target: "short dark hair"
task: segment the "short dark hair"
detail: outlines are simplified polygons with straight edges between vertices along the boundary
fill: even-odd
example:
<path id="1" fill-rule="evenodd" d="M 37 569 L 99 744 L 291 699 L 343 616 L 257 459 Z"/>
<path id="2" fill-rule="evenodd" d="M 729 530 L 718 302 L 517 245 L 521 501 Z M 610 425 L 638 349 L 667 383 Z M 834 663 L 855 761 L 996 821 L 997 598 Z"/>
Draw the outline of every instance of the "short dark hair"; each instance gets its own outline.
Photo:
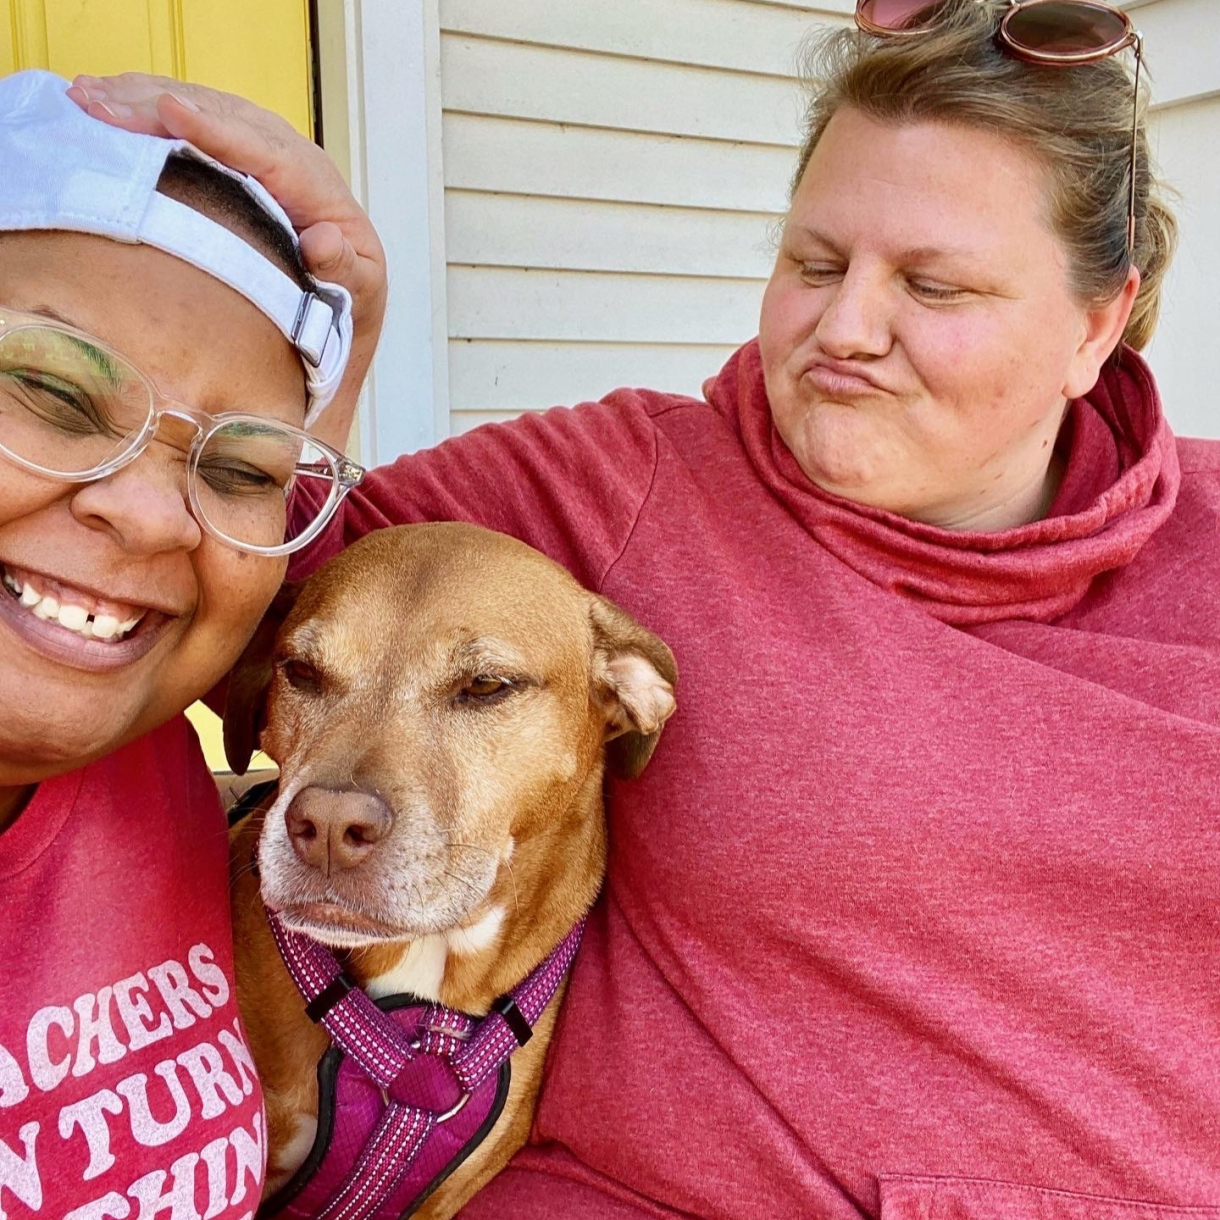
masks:
<path id="1" fill-rule="evenodd" d="M 302 290 L 309 291 L 313 283 L 293 239 L 243 186 L 241 182 L 199 158 L 183 153 L 174 153 L 167 159 L 157 184 L 158 192 L 183 204 L 229 229 L 251 245 L 292 278 Z"/>

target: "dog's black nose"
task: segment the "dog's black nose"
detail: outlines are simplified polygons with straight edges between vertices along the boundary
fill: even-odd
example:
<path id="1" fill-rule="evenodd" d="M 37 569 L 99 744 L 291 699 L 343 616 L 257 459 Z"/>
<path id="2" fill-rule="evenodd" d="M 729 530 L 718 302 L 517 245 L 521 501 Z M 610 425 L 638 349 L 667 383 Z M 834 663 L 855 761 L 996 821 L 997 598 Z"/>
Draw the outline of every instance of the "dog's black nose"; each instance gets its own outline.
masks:
<path id="1" fill-rule="evenodd" d="M 310 786 L 296 795 L 285 812 L 287 831 L 294 850 L 303 863 L 326 873 L 357 867 L 365 861 L 389 832 L 393 824 L 393 813 L 380 797 L 364 791 L 338 791 Z"/>

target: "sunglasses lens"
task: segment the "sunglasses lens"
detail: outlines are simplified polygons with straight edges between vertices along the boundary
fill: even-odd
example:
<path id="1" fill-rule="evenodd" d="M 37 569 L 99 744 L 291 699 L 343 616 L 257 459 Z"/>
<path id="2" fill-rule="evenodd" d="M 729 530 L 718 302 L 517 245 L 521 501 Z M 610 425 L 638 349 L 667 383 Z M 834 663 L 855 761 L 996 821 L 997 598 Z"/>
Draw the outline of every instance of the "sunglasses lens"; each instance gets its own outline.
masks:
<path id="1" fill-rule="evenodd" d="M 1092 4 L 1064 0 L 1060 2 L 1035 4 L 1013 12 L 1004 25 L 1004 33 L 1009 42 L 1018 49 L 1045 56 L 1074 55 L 1105 51 L 1116 47 L 1127 38 L 1129 25 L 1122 13 Z"/>
<path id="2" fill-rule="evenodd" d="M 857 7 L 857 19 L 865 28 L 872 27 L 879 30 L 899 32 L 912 32 L 929 28 L 934 24 L 939 13 L 945 6 L 946 0 L 930 3 L 926 0 L 859 0 Z"/>

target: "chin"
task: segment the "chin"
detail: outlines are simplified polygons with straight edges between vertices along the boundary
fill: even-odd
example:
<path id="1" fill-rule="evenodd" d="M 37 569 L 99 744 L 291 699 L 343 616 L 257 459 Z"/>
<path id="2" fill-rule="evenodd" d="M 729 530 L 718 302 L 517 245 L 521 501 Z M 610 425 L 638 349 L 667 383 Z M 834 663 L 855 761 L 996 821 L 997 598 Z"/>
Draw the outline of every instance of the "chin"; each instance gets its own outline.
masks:
<path id="1" fill-rule="evenodd" d="M 82 699 L 80 690 L 66 690 L 63 686 L 39 684 L 37 698 L 29 690 L 23 695 L 18 688 L 0 727 L 0 759 L 6 768 L 30 774 L 29 782 L 74 770 L 93 760 L 111 753 L 136 735 L 133 729 L 143 709 L 125 707 L 110 693 L 99 691 L 90 698 Z"/>
<path id="2" fill-rule="evenodd" d="M 799 426 L 792 435 L 777 421 L 781 435 L 804 473 L 816 486 L 833 495 L 880 507 L 885 507 L 888 468 L 893 464 L 882 461 L 879 451 L 885 447 L 879 444 L 868 421 L 862 421 L 850 408 L 840 408 L 835 404 L 826 404 L 805 410 Z"/>

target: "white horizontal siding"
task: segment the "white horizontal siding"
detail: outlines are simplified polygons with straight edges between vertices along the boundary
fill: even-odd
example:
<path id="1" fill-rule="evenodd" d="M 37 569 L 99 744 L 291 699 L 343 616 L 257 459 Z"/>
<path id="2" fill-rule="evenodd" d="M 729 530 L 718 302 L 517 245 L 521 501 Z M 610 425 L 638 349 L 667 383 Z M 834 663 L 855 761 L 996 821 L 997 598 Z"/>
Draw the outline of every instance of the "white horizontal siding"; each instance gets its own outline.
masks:
<path id="1" fill-rule="evenodd" d="M 709 374 L 719 369 L 733 350 L 733 345 L 632 344 L 537 341 L 450 340 L 456 377 L 450 385 L 457 400 L 480 404 L 478 409 L 456 411 L 453 417 L 456 432 L 493 418 L 504 418 L 524 410 L 599 398 L 613 389 L 625 384 L 662 390 L 694 391 Z"/>
<path id="2" fill-rule="evenodd" d="M 774 219 L 767 214 L 656 206 L 452 190 L 446 196 L 446 229 L 450 236 L 447 255 L 451 264 L 585 271 L 614 271 L 676 275 L 765 279 L 775 255 L 769 231 Z"/>
<path id="3" fill-rule="evenodd" d="M 738 344 L 755 334 L 760 297 L 772 260 L 776 221 L 785 206 L 804 102 L 794 79 L 801 41 L 816 27 L 850 20 L 850 0 L 809 3 L 762 0 L 565 0 L 440 0 L 451 429 L 455 431 L 526 409 L 596 397 L 624 383 L 695 393 Z"/>
<path id="4" fill-rule="evenodd" d="M 1132 19 L 1144 35 L 1145 54 L 1153 73 L 1153 103 L 1158 109 L 1220 94 L 1220 38 L 1215 23 L 1218 7 L 1215 0 L 1154 0 L 1131 11 Z"/>
<path id="5" fill-rule="evenodd" d="M 784 78 L 791 77 L 797 49 L 808 34 L 813 13 L 841 24 L 849 20 L 846 14 L 835 15 L 833 6 L 748 5 L 735 0 L 618 0 L 598 5 L 550 0 L 516 0 L 512 3 L 487 4 L 487 0 L 444 0 L 441 7 L 443 25 L 452 31 L 569 50 L 578 49 L 635 59 L 723 69 Z"/>
<path id="6" fill-rule="evenodd" d="M 448 188 L 609 201 L 636 202 L 683 207 L 774 213 L 786 207 L 786 188 L 794 166 L 792 149 L 664 136 L 567 127 L 556 123 L 528 122 L 451 113 L 444 119 L 445 183 Z"/>
<path id="7" fill-rule="evenodd" d="M 442 37 L 442 98 L 446 111 L 523 118 L 607 129 L 686 135 L 721 140 L 793 146 L 798 143 L 800 101 L 789 80 L 772 77 L 457 35 Z"/>
<path id="8" fill-rule="evenodd" d="M 759 280 L 682 277 L 570 271 L 451 267 L 448 283 L 452 337 L 627 343 L 736 344 L 754 334 L 763 283 Z"/>

